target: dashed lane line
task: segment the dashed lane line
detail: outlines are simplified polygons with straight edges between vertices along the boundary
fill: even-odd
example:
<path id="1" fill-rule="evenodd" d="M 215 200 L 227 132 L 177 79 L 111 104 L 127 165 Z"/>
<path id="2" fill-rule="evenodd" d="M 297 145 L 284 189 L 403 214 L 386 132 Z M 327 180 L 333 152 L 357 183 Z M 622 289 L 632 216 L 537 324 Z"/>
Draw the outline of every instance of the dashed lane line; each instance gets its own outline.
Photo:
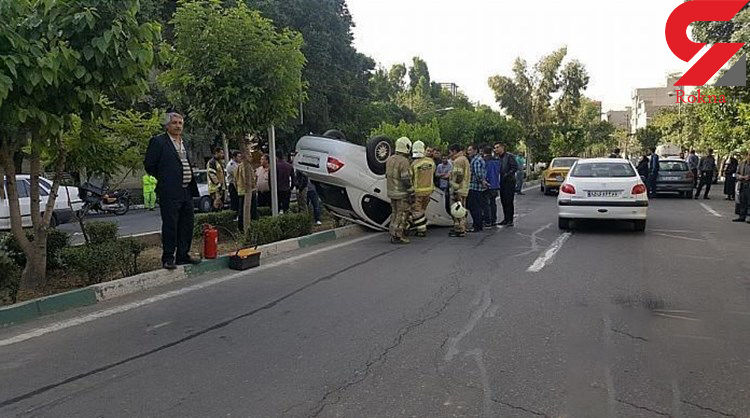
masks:
<path id="1" fill-rule="evenodd" d="M 535 260 L 533 264 L 527 269 L 527 272 L 535 273 L 539 272 L 553 259 L 556 254 L 562 247 L 566 241 L 570 238 L 572 234 L 570 232 L 566 232 L 559 236 L 549 247 L 545 252 L 545 253 Z"/>
<path id="2" fill-rule="evenodd" d="M 701 206 L 712 215 L 719 218 L 723 217 L 723 216 L 708 205 L 704 203 L 700 203 Z"/>

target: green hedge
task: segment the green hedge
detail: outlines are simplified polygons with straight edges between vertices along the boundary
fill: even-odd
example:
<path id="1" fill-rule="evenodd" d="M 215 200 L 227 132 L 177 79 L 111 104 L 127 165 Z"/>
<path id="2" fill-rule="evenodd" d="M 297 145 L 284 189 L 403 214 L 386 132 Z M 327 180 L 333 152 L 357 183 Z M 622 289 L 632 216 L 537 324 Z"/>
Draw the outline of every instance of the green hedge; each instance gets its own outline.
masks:
<path id="1" fill-rule="evenodd" d="M 5 252 L 0 251 L 0 305 L 16 303 L 17 299 L 17 294 L 19 289 L 21 269 Z"/>
<path id="2" fill-rule="evenodd" d="M 117 240 L 118 230 L 119 228 L 117 224 L 112 222 L 93 221 L 85 223 L 85 227 L 89 240 L 89 244 L 101 244 Z"/>
<path id="3" fill-rule="evenodd" d="M 306 213 L 289 213 L 277 217 L 261 218 L 260 220 L 252 222 L 249 229 L 246 234 L 244 240 L 244 245 L 262 245 L 287 239 L 308 235 L 312 232 L 312 219 L 310 215 Z"/>
<path id="4" fill-rule="evenodd" d="M 224 211 L 207 213 L 203 213 L 195 215 L 194 230 L 194 237 L 200 237 L 202 234 L 204 224 L 209 224 L 217 228 L 220 236 L 235 235 L 238 233 L 238 224 L 236 220 L 237 213 L 233 211 L 228 210 Z"/>
<path id="5" fill-rule="evenodd" d="M 69 245 L 70 237 L 68 233 L 55 229 L 49 229 L 47 235 L 47 268 L 53 270 L 62 267 L 60 256 L 61 250 Z M 0 234 L 0 252 L 4 252 L 7 257 L 17 266 L 22 269 L 26 263 L 26 256 L 12 233 Z M 27 238 L 33 241 L 34 237 L 32 231 L 26 231 Z"/>

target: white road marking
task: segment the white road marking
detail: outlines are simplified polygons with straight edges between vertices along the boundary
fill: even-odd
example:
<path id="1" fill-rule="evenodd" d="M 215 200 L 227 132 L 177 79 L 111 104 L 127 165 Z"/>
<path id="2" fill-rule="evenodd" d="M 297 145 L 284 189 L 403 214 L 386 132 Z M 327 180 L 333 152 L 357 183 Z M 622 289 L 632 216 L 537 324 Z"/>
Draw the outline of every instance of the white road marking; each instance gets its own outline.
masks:
<path id="1" fill-rule="evenodd" d="M 671 315 L 660 313 L 655 313 L 655 315 L 667 318 L 684 320 L 700 322 L 702 320 L 698 319 L 675 315 Z"/>
<path id="2" fill-rule="evenodd" d="M 533 264 L 526 271 L 535 273 L 541 271 L 546 265 L 556 254 L 562 247 L 565 242 L 571 237 L 571 232 L 566 232 L 558 237 L 550 246 L 545 253 L 535 260 Z"/>
<path id="3" fill-rule="evenodd" d="M 152 331 L 163 327 L 168 325 L 172 323 L 172 321 L 167 321 L 147 328 L 147 331 Z"/>
<path id="4" fill-rule="evenodd" d="M 710 337 L 700 336 L 690 335 L 684 335 L 678 334 L 676 335 L 672 335 L 672 337 L 679 338 L 684 338 L 702 340 L 708 340 L 712 341 L 717 339 Z"/>
<path id="5" fill-rule="evenodd" d="M 530 191 L 536 189 L 537 189 L 541 186 L 539 185 L 534 185 L 536 186 L 531 186 L 521 190 L 523 191 L 521 192 L 525 192 Z"/>
<path id="6" fill-rule="evenodd" d="M 653 311 L 655 312 L 662 313 L 686 313 L 690 314 L 694 313 L 693 311 L 685 310 L 671 310 L 657 309 Z"/>
<path id="7" fill-rule="evenodd" d="M 659 233 L 655 233 L 654 235 L 656 235 L 666 237 L 679 239 L 691 241 L 703 242 L 705 241 L 704 239 L 700 239 L 685 237 L 675 235 Z"/>
<path id="8" fill-rule="evenodd" d="M 284 259 L 260 266 L 249 271 L 237 273 L 199 283 L 195 285 L 175 290 L 161 294 L 139 301 L 92 313 L 79 317 L 58 322 L 20 334 L 10 338 L 0 340 L 0 347 L 18 343 L 50 333 L 60 331 L 64 329 L 83 324 L 99 319 L 122 313 L 151 304 L 225 282 L 283 265 L 294 263 L 302 259 L 380 236 L 382 234 L 373 234 L 358 238 Z"/>
<path id="9" fill-rule="evenodd" d="M 651 228 L 650 231 L 654 232 L 671 233 L 694 233 L 698 231 L 682 230 L 675 230 L 659 229 L 655 229 Z"/>
<path id="10" fill-rule="evenodd" d="M 700 203 L 701 206 L 707 211 L 714 216 L 715 216 L 720 218 L 724 216 L 722 215 L 706 204 L 704 203 Z"/>

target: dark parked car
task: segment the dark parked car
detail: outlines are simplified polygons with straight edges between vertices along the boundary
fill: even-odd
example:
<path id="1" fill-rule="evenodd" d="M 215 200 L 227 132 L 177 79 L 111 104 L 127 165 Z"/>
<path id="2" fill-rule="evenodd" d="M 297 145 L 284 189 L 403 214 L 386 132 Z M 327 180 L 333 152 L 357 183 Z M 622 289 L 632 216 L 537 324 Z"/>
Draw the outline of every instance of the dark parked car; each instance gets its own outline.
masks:
<path id="1" fill-rule="evenodd" d="M 659 174 L 657 179 L 656 190 L 657 193 L 677 193 L 681 196 L 687 198 L 691 198 L 693 191 L 693 174 L 689 169 L 687 163 L 681 159 L 662 159 L 659 164 Z"/>

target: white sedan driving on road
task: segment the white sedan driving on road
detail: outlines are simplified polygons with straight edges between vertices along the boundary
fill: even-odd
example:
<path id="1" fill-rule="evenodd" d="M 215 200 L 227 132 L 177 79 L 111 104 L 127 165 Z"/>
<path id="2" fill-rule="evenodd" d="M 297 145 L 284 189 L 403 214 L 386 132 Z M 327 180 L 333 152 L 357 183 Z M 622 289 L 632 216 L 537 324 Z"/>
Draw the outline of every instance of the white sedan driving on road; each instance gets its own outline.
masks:
<path id="1" fill-rule="evenodd" d="M 560 189 L 558 200 L 560 229 L 569 229 L 572 221 L 583 219 L 622 220 L 633 221 L 636 231 L 644 231 L 646 226 L 648 204 L 647 189 L 631 162 L 623 159 L 598 158 L 592 159 L 580 160 L 574 164 Z"/>

